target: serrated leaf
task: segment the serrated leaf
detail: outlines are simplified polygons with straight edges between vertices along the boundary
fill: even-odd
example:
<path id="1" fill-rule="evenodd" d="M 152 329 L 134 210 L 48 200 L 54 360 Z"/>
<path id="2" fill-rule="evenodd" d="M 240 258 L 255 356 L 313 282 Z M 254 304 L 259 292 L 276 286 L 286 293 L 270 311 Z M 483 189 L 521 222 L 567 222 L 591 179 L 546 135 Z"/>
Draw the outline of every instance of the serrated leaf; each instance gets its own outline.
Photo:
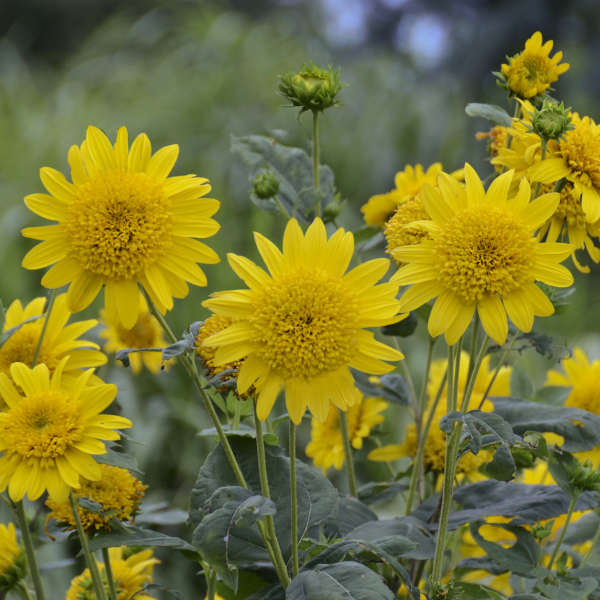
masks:
<path id="1" fill-rule="evenodd" d="M 395 595 L 385 584 L 380 576 L 362 564 L 350 561 L 329 565 L 320 565 L 311 570 L 303 571 L 294 578 L 286 590 L 286 600 L 394 600 Z"/>
<path id="2" fill-rule="evenodd" d="M 384 375 L 371 381 L 371 376 L 361 372 L 353 370 L 352 372 L 357 386 L 365 396 L 372 397 L 381 397 L 389 402 L 404 405 L 410 404 L 410 394 L 408 386 L 405 379 L 401 375 L 394 373 Z"/>
<path id="3" fill-rule="evenodd" d="M 98 463 L 114 466 L 126 469 L 139 478 L 143 478 L 144 474 L 140 469 L 134 456 L 128 454 L 123 452 L 118 452 L 107 445 L 105 454 L 95 455 L 94 458 Z"/>
<path id="4" fill-rule="evenodd" d="M 465 108 L 465 113 L 471 117 L 479 117 L 484 118 L 493 123 L 499 125 L 506 127 L 512 127 L 512 120 L 508 113 L 501 107 L 496 105 L 481 103 L 469 103 Z"/>

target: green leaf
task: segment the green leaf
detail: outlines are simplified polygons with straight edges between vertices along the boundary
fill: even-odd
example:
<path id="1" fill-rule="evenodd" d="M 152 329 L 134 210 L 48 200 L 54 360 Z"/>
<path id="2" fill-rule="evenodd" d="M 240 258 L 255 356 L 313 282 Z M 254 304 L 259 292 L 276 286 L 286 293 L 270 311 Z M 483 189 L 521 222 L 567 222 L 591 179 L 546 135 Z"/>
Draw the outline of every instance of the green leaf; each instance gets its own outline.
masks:
<path id="1" fill-rule="evenodd" d="M 387 325 L 381 328 L 382 334 L 388 336 L 409 337 L 414 333 L 418 324 L 418 319 L 415 311 L 409 313 L 408 317 L 398 322 L 391 325 Z"/>
<path id="2" fill-rule="evenodd" d="M 479 534 L 479 528 L 485 523 L 481 522 L 470 523 L 470 530 L 473 537 L 480 547 L 485 550 L 488 556 L 504 569 L 523 576 L 530 576 L 531 572 L 537 567 L 541 557 L 541 550 L 534 536 L 524 528 L 506 524 L 486 524 L 490 526 L 500 527 L 510 532 L 517 538 L 513 545 L 506 547 L 487 540 Z"/>
<path id="3" fill-rule="evenodd" d="M 195 553 L 196 549 L 186 541 L 180 538 L 166 535 L 155 531 L 135 526 L 123 525 L 119 532 L 109 533 L 100 533 L 94 536 L 90 541 L 90 550 L 95 551 L 104 548 L 116 547 L 124 545 L 128 546 L 161 547 L 168 547 L 181 550 L 187 550 Z"/>
<path id="4" fill-rule="evenodd" d="M 256 439 L 256 429 L 244 424 L 240 424 L 237 429 L 233 429 L 230 425 L 222 425 L 222 428 L 228 438 L 236 437 Z M 265 432 L 263 435 L 264 442 L 268 445 L 275 446 L 279 443 L 279 439 L 277 435 L 273 433 Z M 215 427 L 203 429 L 197 433 L 197 436 L 202 437 L 218 437 L 217 431 Z"/>
<path id="5" fill-rule="evenodd" d="M 465 108 L 465 113 L 471 117 L 479 117 L 484 118 L 495 124 L 507 127 L 512 127 L 512 120 L 508 113 L 500 106 L 482 103 L 469 103 Z"/>
<path id="6" fill-rule="evenodd" d="M 505 596 L 485 585 L 460 581 L 452 582 L 448 587 L 448 594 L 444 597 L 448 600 L 505 600 Z"/>
<path id="7" fill-rule="evenodd" d="M 515 433 L 522 436 L 528 431 L 551 432 L 562 436 L 565 440 L 562 448 L 569 452 L 576 452 L 589 450 L 600 444 L 600 416 L 574 407 L 544 406 L 542 411 L 539 403 L 519 400 L 512 398 L 493 398 L 494 412 L 510 423 Z"/>
<path id="8" fill-rule="evenodd" d="M 566 386 L 546 386 L 537 391 L 533 399 L 534 401 L 546 404 L 558 406 L 563 406 L 570 392 L 570 388 Z"/>
<path id="9" fill-rule="evenodd" d="M 123 452 L 117 452 L 113 447 L 107 446 L 105 454 L 97 455 L 94 456 L 95 460 L 99 463 L 126 469 L 139 478 L 143 478 L 144 474 L 140 469 L 134 456 L 128 454 Z"/>
<path id="10" fill-rule="evenodd" d="M 306 222 L 312 221 L 316 204 L 319 200 L 322 206 L 326 206 L 335 199 L 336 193 L 333 173 L 327 165 L 320 165 L 319 172 L 320 185 L 318 190 L 313 189 L 312 158 L 302 149 L 284 145 L 270 137 L 255 135 L 241 137 L 231 136 L 231 150 L 233 154 L 241 159 L 249 168 L 251 182 L 261 171 L 270 170 L 280 182 L 277 198 L 289 214 L 301 217 Z"/>
<path id="11" fill-rule="evenodd" d="M 588 600 L 589 596 L 598 586 L 598 581 L 590 577 L 578 579 L 571 577 L 557 577 L 553 576 L 540 579 L 536 582 L 535 588 L 541 592 L 545 598 L 552 600 Z"/>
<path id="12" fill-rule="evenodd" d="M 370 380 L 371 376 L 361 372 L 353 370 L 352 372 L 357 386 L 365 396 L 374 397 L 381 397 L 389 402 L 404 405 L 408 405 L 410 400 L 410 394 L 405 378 L 399 374 L 392 373 L 381 376 L 375 381 Z"/>
<path id="13" fill-rule="evenodd" d="M 517 365 L 513 365 L 510 381 L 510 389 L 512 394 L 518 398 L 529 399 L 533 396 L 534 390 L 534 386 L 530 376 L 526 373 L 524 369 L 520 368 Z"/>
<path id="14" fill-rule="evenodd" d="M 190 520 L 193 526 L 203 526 L 200 532 L 196 531 L 194 539 L 202 541 L 203 548 L 210 547 L 213 557 L 210 562 L 216 561 L 219 553 L 221 565 L 227 564 L 224 544 L 213 548 L 207 540 L 208 524 L 215 543 L 227 534 L 229 523 L 238 505 L 252 495 L 260 495 L 260 484 L 255 445 L 252 440 L 233 436 L 229 441 L 249 487 L 245 492 L 246 496 L 238 495 L 225 510 L 223 499 L 214 492 L 239 487 L 222 447 L 218 445 L 209 455 L 200 470 L 191 495 Z M 329 481 L 315 468 L 297 460 L 298 518 L 298 529 L 301 536 L 336 515 L 338 510 L 338 493 Z M 289 493 L 290 459 L 277 447 L 266 447 L 266 459 L 271 495 L 276 508 L 275 527 L 284 557 L 289 559 L 291 544 L 291 522 Z M 237 553 L 249 558 L 252 552 L 256 553 L 265 549 L 261 537 L 255 539 L 248 533 L 248 547 L 242 550 L 236 548 Z M 245 534 L 251 528 L 247 527 L 241 533 Z M 230 552 L 229 563 L 233 564 Z M 205 522 L 210 517 L 212 521 Z"/>
<path id="15" fill-rule="evenodd" d="M 500 481 L 510 481 L 515 477 L 516 471 L 516 466 L 515 461 L 509 449 L 503 445 L 499 445 L 492 460 L 483 466 L 482 471 L 488 476 Z"/>
<path id="16" fill-rule="evenodd" d="M 303 571 L 294 578 L 286 590 L 286 600 L 394 600 L 395 595 L 385 584 L 380 576 L 362 564 L 350 560 L 332 565 L 320 565 L 312 570 Z"/>
<path id="17" fill-rule="evenodd" d="M 357 527 L 365 523 L 372 521 L 377 520 L 377 516 L 371 509 L 356 498 L 349 496 L 340 496 L 337 515 L 325 522 L 325 532 L 328 538 L 338 538 L 342 537 Z"/>

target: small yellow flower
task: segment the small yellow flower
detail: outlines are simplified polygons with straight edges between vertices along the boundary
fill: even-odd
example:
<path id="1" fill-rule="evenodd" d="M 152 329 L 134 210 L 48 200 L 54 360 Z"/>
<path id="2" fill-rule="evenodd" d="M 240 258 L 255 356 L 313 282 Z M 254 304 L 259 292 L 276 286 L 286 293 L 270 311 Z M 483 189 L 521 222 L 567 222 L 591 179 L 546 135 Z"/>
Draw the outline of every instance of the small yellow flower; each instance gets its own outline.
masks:
<path id="1" fill-rule="evenodd" d="M 376 284 L 390 267 L 387 259 L 372 260 L 346 272 L 354 251 L 353 235 L 339 228 L 328 240 L 324 224 L 318 217 L 303 234 L 295 218 L 289 221 L 284 234 L 282 253 L 271 241 L 256 233 L 255 240 L 261 255 L 268 268 L 269 274 L 246 258 L 232 254 L 228 255 L 230 266 L 247 285 L 248 289 L 219 292 L 203 304 L 213 312 L 234 319 L 232 325 L 204 340 L 204 345 L 217 348 L 214 361 L 221 366 L 243 358 L 237 380 L 238 392 L 244 395 L 253 384 L 257 391 L 257 411 L 261 421 L 267 418 L 280 391 L 285 388 L 287 410 L 294 423 L 299 424 L 308 406 L 318 420 L 326 420 L 331 402 L 344 411 L 361 398 L 349 368 L 373 374 L 383 374 L 395 368 L 384 361 L 395 361 L 404 358 L 401 353 L 374 339 L 373 333 L 365 329 L 399 321 L 405 315 L 398 315 L 395 283 Z"/>
<path id="2" fill-rule="evenodd" d="M 567 287 L 573 283 L 573 276 L 560 262 L 570 255 L 572 248 L 570 244 L 540 242 L 532 235 L 554 213 L 559 202 L 559 194 L 545 194 L 532 201 L 529 183 L 522 178 L 516 197 L 508 196 L 513 176 L 512 170 L 500 175 L 493 181 L 486 192 L 476 172 L 467 164 L 465 168 L 465 186 L 443 173 L 438 179 L 439 191 L 426 184 L 421 193 L 432 221 L 429 227 L 429 237 L 417 245 L 405 246 L 395 249 L 392 254 L 397 261 L 405 263 L 391 279 L 401 285 L 413 285 L 401 297 L 401 311 L 411 311 L 436 297 L 427 325 L 432 338 L 444 333 L 448 344 L 455 344 L 467 329 L 476 310 L 486 333 L 500 345 L 505 342 L 508 330 L 507 315 L 520 331 L 530 332 L 535 316 L 550 316 L 555 308 L 535 282 L 539 281 L 558 287 Z"/>
<path id="3" fill-rule="evenodd" d="M 0 414 L 0 493 L 7 488 L 12 501 L 19 501 L 27 494 L 30 501 L 39 498 L 46 489 L 57 502 L 66 500 L 70 488 L 80 489 L 80 477 L 94 481 L 101 477 L 100 467 L 92 455 L 106 453 L 104 440 L 119 440 L 121 435 L 115 430 L 132 427 L 131 421 L 122 417 L 101 412 L 112 403 L 117 391 L 116 386 L 109 384 L 89 384 L 93 374 L 92 368 L 83 372 L 76 378 L 63 378 L 63 372 L 67 359 L 62 359 L 51 376 L 47 365 L 41 364 L 32 369 L 22 363 L 13 363 L 10 370 L 11 378 L 0 373 L 0 393 L 9 408 Z"/>
<path id="4" fill-rule="evenodd" d="M 419 225 L 419 221 L 430 220 L 421 197 L 419 195 L 411 197 L 407 197 L 400 201 L 394 213 L 387 221 L 384 226 L 384 233 L 387 243 L 386 251 L 393 255 L 393 250 L 401 246 L 419 244 L 424 238 L 428 237 L 427 229 Z"/>
<path id="5" fill-rule="evenodd" d="M 156 318 L 150 314 L 145 298 L 140 294 L 140 312 L 137 320 L 132 328 L 126 329 L 118 319 L 111 318 L 107 311 L 102 310 L 100 315 L 102 323 L 107 327 L 100 333 L 100 337 L 106 340 L 104 347 L 105 352 L 115 352 L 128 348 L 134 349 L 139 348 L 161 348 L 167 346 L 162 329 Z M 131 370 L 136 374 L 140 372 L 144 365 L 151 373 L 158 373 L 162 366 L 162 352 L 134 352 L 129 355 Z"/>
<path id="6" fill-rule="evenodd" d="M 151 549 L 133 553 L 124 547 L 119 548 L 109 548 L 108 552 L 113 575 L 117 590 L 117 600 L 155 600 L 155 598 L 144 593 L 144 587 L 153 582 L 153 570 L 155 565 L 161 562 L 154 557 Z M 82 573 L 73 579 L 64 600 L 96 600 L 94 589 L 89 569 L 85 569 Z M 105 574 L 105 567 L 104 563 L 98 563 L 105 588 L 108 592 L 108 586 Z"/>
<path id="7" fill-rule="evenodd" d="M 582 349 L 577 347 L 572 358 L 563 359 L 561 363 L 565 374 L 555 370 L 548 371 L 546 385 L 570 387 L 571 389 L 564 405 L 582 409 L 600 415 L 600 359 L 590 362 Z"/>
<path id="8" fill-rule="evenodd" d="M 216 353 L 216 348 L 204 344 L 204 340 L 211 336 L 224 330 L 233 325 L 234 321 L 231 317 L 218 314 L 214 314 L 205 320 L 199 329 L 196 338 L 196 352 L 211 377 L 213 377 L 222 372 L 229 369 L 235 369 L 239 371 L 243 360 L 236 360 L 223 364 L 218 364 L 215 359 Z M 234 379 L 237 376 L 233 375 Z"/>
<path id="9" fill-rule="evenodd" d="M 90 511 L 79 505 L 78 510 L 83 528 L 89 533 L 101 530 L 111 531 L 110 519 L 114 518 L 120 521 L 132 521 L 136 514 L 147 487 L 125 469 L 99 463 L 101 478 L 96 481 L 81 480 L 81 485 L 74 498 L 87 498 L 101 505 L 102 510 L 98 512 Z M 46 503 L 52 512 L 48 515 L 48 520 L 52 518 L 74 530 L 76 525 L 69 501 L 61 502 L 48 498 Z"/>
<path id="10" fill-rule="evenodd" d="M 507 87 L 512 93 L 521 98 L 528 99 L 545 92 L 553 82 L 557 81 L 558 77 L 569 69 L 570 65 L 566 63 L 559 64 L 563 56 L 562 50 L 558 52 L 550 59 L 550 54 L 554 42 L 550 40 L 544 43 L 541 32 L 537 31 L 525 42 L 525 47 L 523 51 L 508 59 L 509 64 L 502 64 L 501 68 Z"/>
<path id="11" fill-rule="evenodd" d="M 77 376 L 81 368 L 95 367 L 104 364 L 107 360 L 96 343 L 78 338 L 96 325 L 97 321 L 92 319 L 67 324 L 71 314 L 67 308 L 66 295 L 62 294 L 56 298 L 44 336 L 37 362 L 45 364 L 52 373 L 63 357 L 70 356 L 64 368 L 64 377 Z M 22 362 L 31 366 L 46 317 L 43 316 L 46 299 L 41 297 L 33 300 L 24 307 L 19 300 L 13 301 L 6 311 L 4 331 L 22 325 L 0 348 L 0 372 L 10 376 L 11 363 Z M 24 322 L 34 317 L 41 317 L 26 323 Z"/>
<path id="12" fill-rule="evenodd" d="M 49 194 L 31 194 L 24 199 L 27 207 L 37 215 L 58 223 L 48 226 L 24 228 L 23 236 L 43 241 L 28 252 L 22 262 L 26 269 L 39 269 L 53 265 L 42 279 L 42 285 L 54 289 L 70 283 L 67 295 L 69 309 L 75 313 L 87 307 L 104 286 L 106 308 L 112 319 L 118 319 L 128 330 L 134 326 L 142 309 L 139 297 L 138 283 L 142 285 L 162 313 L 173 308 L 173 298 L 184 298 L 188 292 L 187 282 L 200 286 L 206 285 L 206 276 L 197 263 L 215 263 L 219 260 L 214 250 L 193 238 L 207 238 L 218 232 L 219 224 L 210 217 L 220 208 L 217 200 L 202 197 L 212 189 L 205 179 L 193 175 L 169 176 L 177 159 L 179 150 L 177 145 L 165 146 L 152 155 L 150 142 L 146 134 L 139 134 L 129 149 L 127 128 L 120 127 L 114 146 L 100 129 L 90 126 L 82 146 L 72 146 L 68 153 L 72 184 L 57 170 L 47 167 L 41 168 L 40 177 Z"/>
<path id="13" fill-rule="evenodd" d="M 312 420 L 311 439 L 306 448 L 306 455 L 312 458 L 315 466 L 321 467 L 324 474 L 332 466 L 338 470 L 342 468 L 345 460 L 342 435 L 339 424 L 339 411 L 331 405 L 327 419 L 323 422 Z M 373 427 L 382 422 L 384 418 L 381 413 L 387 409 L 388 403 L 381 398 L 363 397 L 359 402 L 350 407 L 347 411 L 347 417 L 349 438 L 353 448 L 358 449 L 362 448 L 364 438 L 368 437 Z"/>
<path id="14" fill-rule="evenodd" d="M 476 132 L 476 139 L 479 140 L 488 139 L 488 152 L 490 159 L 496 158 L 501 150 L 508 148 L 509 134 L 509 128 L 500 125 L 492 127 L 488 132 Z M 503 168 L 497 166 L 495 170 L 499 171 Z"/>
<path id="15" fill-rule="evenodd" d="M 446 403 L 447 385 L 445 385 L 435 412 L 425 446 L 424 463 L 427 470 L 442 472 L 444 468 L 446 445 L 446 435 L 440 428 L 440 421 L 446 414 Z M 389 445 L 372 451 L 367 458 L 378 462 L 395 460 L 404 456 L 415 457 L 417 449 L 417 436 L 415 424 L 410 424 L 406 429 L 404 442 L 400 445 Z M 495 370 L 489 368 L 489 354 L 483 360 L 474 384 L 468 410 L 477 410 Z M 443 359 L 432 363 L 427 385 L 428 403 L 428 411 L 432 409 L 432 404 L 444 377 L 447 367 L 447 360 Z M 459 462 L 456 472 L 466 474 L 471 478 L 477 478 L 477 470 L 490 459 L 489 452 L 482 450 L 477 456 L 467 452 Z M 510 387 L 511 367 L 501 367 L 488 396 L 510 396 Z M 465 352 L 461 352 L 461 358 L 458 383 L 458 397 L 460 405 L 466 387 L 469 365 L 469 355 Z M 488 398 L 480 409 L 487 412 L 493 410 L 493 403 Z"/>
<path id="16" fill-rule="evenodd" d="M 424 171 L 422 165 L 418 164 L 414 166 L 406 165 L 404 170 L 395 174 L 395 188 L 388 193 L 372 196 L 361 209 L 366 225 L 382 227 L 398 206 L 404 199 L 416 196 L 425 182 L 435 185 L 438 174 L 442 172 L 442 163 L 434 163 Z"/>

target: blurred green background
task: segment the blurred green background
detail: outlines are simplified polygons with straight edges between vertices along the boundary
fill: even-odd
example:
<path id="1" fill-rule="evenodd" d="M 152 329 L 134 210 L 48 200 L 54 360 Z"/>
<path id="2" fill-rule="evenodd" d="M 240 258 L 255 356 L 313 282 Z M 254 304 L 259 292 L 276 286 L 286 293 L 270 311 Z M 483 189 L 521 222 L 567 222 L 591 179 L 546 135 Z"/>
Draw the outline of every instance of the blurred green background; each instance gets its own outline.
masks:
<path id="1" fill-rule="evenodd" d="M 257 229 L 278 242 L 284 225 L 273 216 L 258 212 L 248 200 L 248 174 L 229 152 L 231 135 L 276 133 L 291 144 L 310 149 L 310 119 L 287 107 L 277 92 L 277 76 L 309 60 L 342 68 L 342 106 L 329 111 L 321 122 L 322 161 L 334 169 L 339 190 L 347 201 L 339 222 L 352 229 L 361 226 L 360 207 L 372 195 L 393 188 L 393 175 L 406 164 L 442 162 L 447 170 L 459 169 L 466 159 L 487 175 L 484 144 L 473 139 L 476 131 L 489 128 L 486 122 L 465 117 L 464 104 L 475 101 L 505 105 L 506 99 L 490 72 L 498 69 L 505 55 L 517 52 L 537 28 L 561 50 L 572 67 L 557 84 L 557 95 L 579 112 L 598 118 L 597 99 L 600 94 L 599 30 L 600 16 L 595 0 L 566 1 L 426 0 L 233 0 L 226 2 L 131 0 L 126 3 L 115 0 L 4 0 L 0 5 L 0 247 L 2 271 L 0 296 L 6 305 L 16 297 L 27 301 L 40 294 L 40 273 L 20 269 L 21 258 L 34 243 L 19 236 L 20 228 L 42 222 L 23 207 L 22 196 L 43 190 L 37 170 L 48 165 L 66 172 L 68 147 L 82 142 L 88 123 L 102 127 L 113 140 L 118 126 L 127 125 L 131 139 L 139 132 L 147 132 L 155 149 L 175 142 L 181 146 L 175 174 L 194 173 L 209 178 L 222 207 L 217 217 L 223 228 L 209 243 L 224 257 L 229 250 L 257 258 L 250 233 Z M 185 509 L 193 479 L 211 442 L 194 434 L 207 424 L 189 384 L 178 371 L 133 379 L 122 368 L 110 366 L 102 373 L 120 386 L 120 401 L 136 424 L 129 447 L 146 472 L 150 499 Z M 539 325 L 568 345 L 580 339 L 597 349 L 595 334 L 600 326 L 594 311 L 600 300 L 597 266 L 589 276 L 577 276 L 577 291 L 568 312 Z M 227 266 L 207 266 L 209 289 L 194 289 L 187 299 L 178 303 L 169 318 L 177 331 L 207 314 L 200 304 L 209 291 L 239 285 Z M 157 570 L 157 581 L 176 583 L 184 598 L 196 598 L 204 586 L 193 565 L 175 553 L 158 553 L 164 564 Z M 47 572 L 55 587 L 51 598 L 61 598 L 74 568 L 68 561 Z M 423 358 L 422 336 L 405 347 L 409 364 L 418 370 Z M 64 546 L 48 545 L 43 558 L 52 563 L 64 558 Z"/>

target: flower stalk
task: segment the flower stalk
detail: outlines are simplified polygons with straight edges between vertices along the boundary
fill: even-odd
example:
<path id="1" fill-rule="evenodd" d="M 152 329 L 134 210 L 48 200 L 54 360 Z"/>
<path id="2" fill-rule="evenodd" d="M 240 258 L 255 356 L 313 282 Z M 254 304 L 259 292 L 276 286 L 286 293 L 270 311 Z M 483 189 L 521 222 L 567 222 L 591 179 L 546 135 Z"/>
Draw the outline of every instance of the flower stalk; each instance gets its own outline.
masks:
<path id="1" fill-rule="evenodd" d="M 71 489 L 69 495 L 69 499 L 80 541 L 87 565 L 90 572 L 97 600 L 108 600 L 106 596 L 104 585 L 100 574 L 96 560 L 93 554 L 90 550 L 87 535 L 83 529 L 75 498 Z"/>
<path id="2" fill-rule="evenodd" d="M 296 449 L 296 426 L 290 419 L 289 424 L 289 445 L 290 467 L 290 488 L 291 510 L 291 546 L 292 568 L 292 573 L 294 577 L 298 575 L 299 569 L 299 564 L 298 547 L 299 543 L 298 534 L 298 516 L 297 493 Z"/>
<path id="3" fill-rule="evenodd" d="M 338 409 L 339 419 L 339 423 L 342 436 L 345 459 L 350 495 L 354 497 L 358 497 L 357 484 L 351 446 L 349 436 L 348 426 L 346 413 L 340 409 Z"/>
<path id="4" fill-rule="evenodd" d="M 36 600 L 45 600 L 45 595 L 39 568 L 35 554 L 35 551 L 31 534 L 25 513 L 23 500 L 11 504 L 16 514 L 24 544 L 29 569 L 33 582 L 36 596 Z"/>
<path id="5" fill-rule="evenodd" d="M 36 364 L 40 353 L 43 341 L 47 328 L 56 297 L 56 289 L 52 289 L 49 294 L 48 299 L 47 307 L 45 313 L 44 321 L 40 335 L 37 343 L 32 361 L 31 367 L 33 368 Z"/>
<path id="6" fill-rule="evenodd" d="M 108 548 L 103 548 L 102 553 L 106 576 L 108 586 L 108 590 L 109 600 L 118 600 L 118 597 L 114 578 L 111 564 L 109 552 Z"/>
<path id="7" fill-rule="evenodd" d="M 554 549 L 547 567 L 549 571 L 551 570 L 554 562 L 559 553 L 560 548 L 565 536 L 570 523 L 575 506 L 579 496 L 577 493 L 571 496 L 569 507 L 566 518 L 565 523 L 561 531 L 559 538 L 554 547 Z"/>

